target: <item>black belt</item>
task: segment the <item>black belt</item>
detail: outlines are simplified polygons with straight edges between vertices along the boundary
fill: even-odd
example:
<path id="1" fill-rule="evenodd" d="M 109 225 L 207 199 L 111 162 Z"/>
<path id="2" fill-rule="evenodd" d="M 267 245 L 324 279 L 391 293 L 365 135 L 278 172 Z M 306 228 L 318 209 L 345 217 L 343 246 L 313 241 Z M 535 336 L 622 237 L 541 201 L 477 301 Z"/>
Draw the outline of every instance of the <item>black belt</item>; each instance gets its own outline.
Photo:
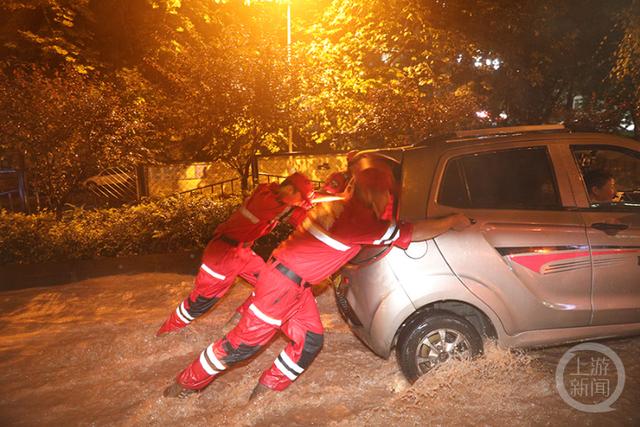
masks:
<path id="1" fill-rule="evenodd" d="M 311 285 L 309 284 L 304 282 L 304 280 L 293 271 L 291 270 L 283 264 L 278 262 L 278 263 L 275 268 L 279 271 L 285 276 L 291 280 L 299 286 L 309 287 Z"/>
<path id="2" fill-rule="evenodd" d="M 223 235 L 218 235 L 218 239 L 232 246 L 238 246 L 247 247 L 251 246 L 253 242 L 240 242 L 227 236 Z"/>

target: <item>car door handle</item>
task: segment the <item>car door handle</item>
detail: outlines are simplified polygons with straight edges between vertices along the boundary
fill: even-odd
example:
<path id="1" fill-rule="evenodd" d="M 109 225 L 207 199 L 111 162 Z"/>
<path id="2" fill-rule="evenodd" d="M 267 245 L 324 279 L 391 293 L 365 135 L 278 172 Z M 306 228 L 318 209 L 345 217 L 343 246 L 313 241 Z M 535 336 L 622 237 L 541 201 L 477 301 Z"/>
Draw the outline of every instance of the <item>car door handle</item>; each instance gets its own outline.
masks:
<path id="1" fill-rule="evenodd" d="M 592 223 L 591 227 L 598 230 L 606 232 L 612 232 L 621 231 L 625 230 L 629 228 L 629 225 L 625 224 L 615 223 Z"/>

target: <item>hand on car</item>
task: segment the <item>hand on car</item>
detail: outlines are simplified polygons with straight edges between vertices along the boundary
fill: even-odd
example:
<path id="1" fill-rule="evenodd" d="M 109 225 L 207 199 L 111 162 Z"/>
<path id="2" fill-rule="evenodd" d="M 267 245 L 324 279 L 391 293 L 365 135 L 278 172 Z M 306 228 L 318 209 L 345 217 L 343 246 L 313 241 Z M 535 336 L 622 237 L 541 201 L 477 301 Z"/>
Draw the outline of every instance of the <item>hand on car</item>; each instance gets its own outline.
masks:
<path id="1" fill-rule="evenodd" d="M 452 214 L 449 218 L 451 224 L 450 228 L 456 231 L 461 231 L 467 228 L 472 225 L 473 221 L 465 215 L 461 213 L 455 213 L 457 214 Z"/>

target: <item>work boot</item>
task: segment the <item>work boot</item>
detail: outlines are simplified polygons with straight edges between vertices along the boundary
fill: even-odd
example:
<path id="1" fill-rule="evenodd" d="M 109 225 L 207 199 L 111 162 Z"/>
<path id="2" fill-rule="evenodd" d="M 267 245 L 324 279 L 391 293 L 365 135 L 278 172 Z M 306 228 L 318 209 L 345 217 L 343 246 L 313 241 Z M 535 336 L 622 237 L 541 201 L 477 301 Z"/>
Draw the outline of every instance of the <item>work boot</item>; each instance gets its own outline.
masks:
<path id="1" fill-rule="evenodd" d="M 242 316 L 239 312 L 235 312 L 223 326 L 221 329 L 222 336 L 226 336 L 228 332 L 229 332 L 234 328 L 236 327 L 240 320 Z"/>
<path id="2" fill-rule="evenodd" d="M 166 388 L 163 393 L 164 397 L 184 399 L 194 394 L 198 393 L 198 390 L 189 389 L 185 388 L 181 385 L 176 382 Z"/>
<path id="3" fill-rule="evenodd" d="M 259 382 L 253 390 L 253 391 L 249 399 L 249 401 L 251 401 L 261 396 L 263 396 L 267 394 L 272 391 L 271 389 Z"/>
<path id="4" fill-rule="evenodd" d="M 188 325 L 181 321 L 174 312 L 163 324 L 157 332 L 155 336 L 160 337 L 169 334 L 176 333 L 183 329 L 183 328 Z"/>

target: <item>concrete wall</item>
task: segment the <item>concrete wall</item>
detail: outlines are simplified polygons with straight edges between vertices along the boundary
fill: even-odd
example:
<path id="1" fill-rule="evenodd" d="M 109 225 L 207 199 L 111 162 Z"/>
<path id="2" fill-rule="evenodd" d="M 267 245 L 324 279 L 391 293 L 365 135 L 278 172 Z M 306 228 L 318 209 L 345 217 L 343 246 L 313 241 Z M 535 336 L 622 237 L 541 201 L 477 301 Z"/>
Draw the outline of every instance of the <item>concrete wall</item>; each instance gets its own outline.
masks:
<path id="1" fill-rule="evenodd" d="M 149 196 L 159 197 L 195 189 L 226 180 L 235 178 L 239 178 L 236 172 L 221 162 L 214 163 L 200 163 L 151 166 L 147 168 L 147 177 Z M 239 181 L 232 183 L 224 184 L 224 191 L 228 193 L 240 191 Z"/>
<path id="2" fill-rule="evenodd" d="M 257 160 L 259 174 L 267 174 L 281 176 L 286 176 L 296 171 L 301 172 L 308 176 L 312 181 L 323 182 L 333 172 L 345 170 L 347 166 L 346 154 L 339 153 L 326 155 L 308 154 L 277 155 L 267 156 L 259 156 Z M 259 182 L 266 182 L 267 177 L 261 176 Z"/>
<path id="3" fill-rule="evenodd" d="M 231 179 L 237 179 L 232 183 L 227 183 L 223 185 L 225 193 L 236 193 L 240 191 L 240 183 L 238 174 L 232 169 L 220 162 L 214 163 L 198 163 L 151 166 L 147 167 L 146 174 L 149 196 L 160 197 L 208 186 L 208 185 Z M 346 154 L 336 154 L 324 155 L 295 153 L 291 155 L 279 155 L 257 156 L 256 162 L 259 174 L 258 178 L 261 183 L 275 180 L 279 177 L 284 177 L 296 171 L 304 173 L 313 181 L 322 182 L 333 172 L 344 170 L 347 166 Z M 221 187 L 212 188 L 213 192 L 220 193 Z M 271 179 L 267 175 L 272 175 Z"/>

